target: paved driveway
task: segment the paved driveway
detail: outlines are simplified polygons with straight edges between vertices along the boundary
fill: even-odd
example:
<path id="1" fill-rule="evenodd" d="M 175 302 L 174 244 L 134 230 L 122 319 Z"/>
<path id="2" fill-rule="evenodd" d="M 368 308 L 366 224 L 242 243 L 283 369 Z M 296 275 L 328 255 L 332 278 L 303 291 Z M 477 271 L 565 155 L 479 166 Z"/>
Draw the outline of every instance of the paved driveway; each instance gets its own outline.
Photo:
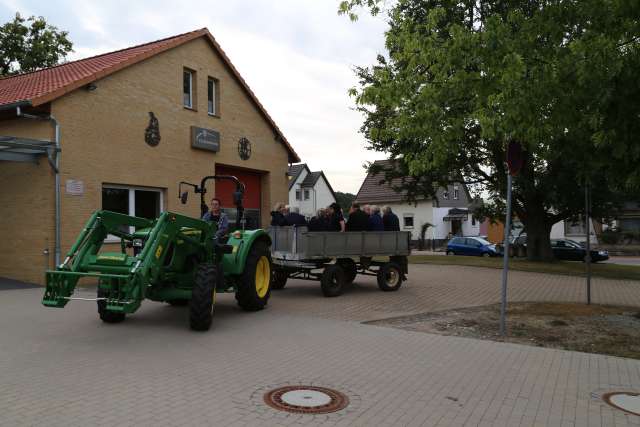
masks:
<path id="1" fill-rule="evenodd" d="M 0 425 L 84 426 L 89 425 L 238 425 L 333 425 L 384 426 L 453 425 L 553 426 L 640 425 L 639 418 L 604 406 L 598 397 L 607 390 L 640 390 L 640 362 L 634 360 L 420 333 L 360 324 L 356 321 L 449 307 L 494 302 L 498 294 L 498 270 L 414 265 L 411 282 L 397 293 L 381 293 L 370 280 L 361 281 L 341 298 L 321 298 L 317 284 L 295 281 L 284 291 L 275 293 L 267 311 L 246 314 L 237 309 L 231 295 L 220 297 L 213 328 L 209 333 L 192 333 L 187 328 L 187 310 L 150 302 L 121 325 L 104 325 L 97 318 L 94 303 L 71 302 L 63 311 L 40 306 L 41 289 L 0 291 Z M 263 393 L 274 386 L 299 383 L 333 387 L 348 394 L 352 403 L 342 412 L 322 416 L 288 415 L 269 408 L 262 402 Z M 550 298 L 581 299 L 580 279 L 516 272 L 512 276 L 512 296 L 525 300 Z M 595 299 L 639 304 L 639 283 L 596 280 Z"/>

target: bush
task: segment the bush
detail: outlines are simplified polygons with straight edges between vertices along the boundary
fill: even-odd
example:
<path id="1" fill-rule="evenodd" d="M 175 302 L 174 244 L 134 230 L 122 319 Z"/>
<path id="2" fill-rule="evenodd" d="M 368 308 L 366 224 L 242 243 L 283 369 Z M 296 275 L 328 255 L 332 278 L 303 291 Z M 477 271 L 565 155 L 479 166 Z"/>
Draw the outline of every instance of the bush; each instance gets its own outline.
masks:
<path id="1" fill-rule="evenodd" d="M 618 244 L 621 238 L 621 233 L 619 232 L 608 230 L 606 230 L 601 233 L 600 238 L 602 242 L 602 243 L 609 244 Z"/>

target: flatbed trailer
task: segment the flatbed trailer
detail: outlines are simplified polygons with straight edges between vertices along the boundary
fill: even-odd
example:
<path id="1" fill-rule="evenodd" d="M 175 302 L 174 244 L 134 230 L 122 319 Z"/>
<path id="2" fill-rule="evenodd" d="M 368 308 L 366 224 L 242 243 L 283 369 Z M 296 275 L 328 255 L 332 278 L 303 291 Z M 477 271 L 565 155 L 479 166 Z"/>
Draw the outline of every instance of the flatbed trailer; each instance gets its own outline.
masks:
<path id="1" fill-rule="evenodd" d="M 339 296 L 343 291 L 345 286 L 353 282 L 358 274 L 363 275 L 376 276 L 379 288 L 383 291 L 397 291 L 408 274 L 407 257 L 410 253 L 410 232 L 397 231 L 325 232 L 309 231 L 307 227 L 289 226 L 268 228 L 272 243 L 272 256 L 273 268 L 272 289 L 283 289 L 289 278 L 305 280 L 320 281 L 322 293 L 327 297 Z"/>

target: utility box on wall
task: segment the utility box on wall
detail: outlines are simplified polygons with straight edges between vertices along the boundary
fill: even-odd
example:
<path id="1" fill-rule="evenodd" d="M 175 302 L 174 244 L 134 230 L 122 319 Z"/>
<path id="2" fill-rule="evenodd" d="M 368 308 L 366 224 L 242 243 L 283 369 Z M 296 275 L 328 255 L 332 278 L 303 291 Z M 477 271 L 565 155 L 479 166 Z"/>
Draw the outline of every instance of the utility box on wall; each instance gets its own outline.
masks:
<path id="1" fill-rule="evenodd" d="M 191 126 L 191 144 L 192 148 L 200 149 L 214 152 L 218 152 L 220 149 L 220 133 L 216 131 L 211 129 L 201 128 L 195 126 Z"/>

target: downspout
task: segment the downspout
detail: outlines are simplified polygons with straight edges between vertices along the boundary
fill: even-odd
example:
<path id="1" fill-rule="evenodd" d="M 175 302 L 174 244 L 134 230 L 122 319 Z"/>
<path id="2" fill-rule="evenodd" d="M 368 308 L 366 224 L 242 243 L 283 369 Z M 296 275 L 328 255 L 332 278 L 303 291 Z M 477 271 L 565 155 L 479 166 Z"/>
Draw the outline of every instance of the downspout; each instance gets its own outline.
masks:
<path id="1" fill-rule="evenodd" d="M 53 123 L 54 129 L 54 149 L 55 153 L 48 152 L 48 160 L 55 173 L 55 226 L 54 259 L 54 263 L 56 267 L 60 265 L 61 257 L 61 203 L 60 180 L 60 155 L 61 151 L 60 140 L 60 125 L 53 115 L 49 115 L 48 117 L 42 117 L 23 113 L 20 106 L 16 106 L 17 117 L 20 117 L 37 120 L 47 120 Z"/>

